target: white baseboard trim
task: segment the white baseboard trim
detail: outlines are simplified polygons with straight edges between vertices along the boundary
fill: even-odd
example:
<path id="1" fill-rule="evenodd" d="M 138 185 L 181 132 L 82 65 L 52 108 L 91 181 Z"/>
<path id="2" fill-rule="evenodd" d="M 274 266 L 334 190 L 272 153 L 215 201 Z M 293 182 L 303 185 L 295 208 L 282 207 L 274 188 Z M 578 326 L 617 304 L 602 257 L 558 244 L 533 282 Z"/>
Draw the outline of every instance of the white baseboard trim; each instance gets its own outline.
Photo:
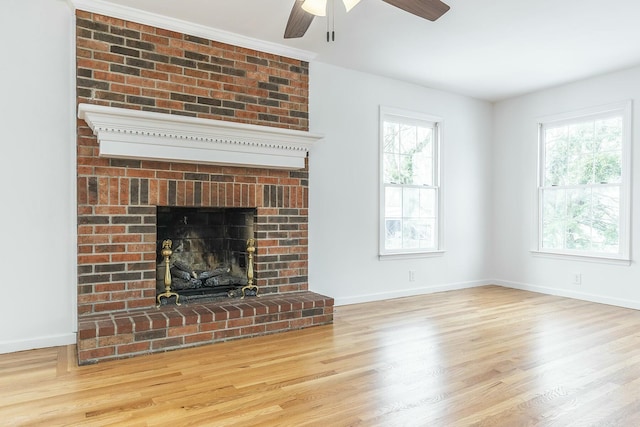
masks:
<path id="1" fill-rule="evenodd" d="M 67 345 L 76 343 L 76 333 L 70 333 L 68 334 L 53 335 L 29 339 L 0 342 L 0 354 L 10 353 L 34 349 L 59 346 Z"/>
<path id="2" fill-rule="evenodd" d="M 618 298 L 595 294 L 564 289 L 555 288 L 536 285 L 496 279 L 492 281 L 492 283 L 500 286 L 534 292 L 565 297 L 592 302 L 639 310 L 640 310 L 640 301 Z"/>
<path id="3" fill-rule="evenodd" d="M 448 284 L 436 285 L 418 288 L 405 289 L 401 290 L 345 297 L 334 297 L 334 305 L 338 306 L 377 301 L 405 297 L 429 294 L 439 292 L 463 289 L 484 286 L 493 283 L 488 280 L 461 282 Z"/>

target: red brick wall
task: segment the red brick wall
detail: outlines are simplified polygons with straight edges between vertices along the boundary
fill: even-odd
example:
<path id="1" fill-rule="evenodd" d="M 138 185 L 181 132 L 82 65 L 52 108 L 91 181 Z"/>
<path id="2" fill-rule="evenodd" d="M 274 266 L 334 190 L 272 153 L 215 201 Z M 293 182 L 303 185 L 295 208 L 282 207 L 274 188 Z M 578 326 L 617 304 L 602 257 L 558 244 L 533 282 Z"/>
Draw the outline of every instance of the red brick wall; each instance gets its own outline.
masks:
<path id="1" fill-rule="evenodd" d="M 303 130 L 308 130 L 308 63 L 302 61 L 225 44 L 171 31 L 77 10 L 77 92 L 79 101 L 128 108 Z"/>
<path id="2" fill-rule="evenodd" d="M 154 306 L 155 302 L 156 206 L 257 207 L 256 229 L 257 249 L 255 265 L 257 282 L 261 293 L 282 293 L 308 289 L 307 262 L 308 170 L 289 171 L 152 161 L 99 158 L 97 141 L 84 121 L 78 120 L 78 135 L 78 307 L 80 315 Z M 308 66 L 306 62 L 241 48 L 183 34 L 77 10 L 77 101 L 126 108 L 304 130 L 308 129 Z"/>

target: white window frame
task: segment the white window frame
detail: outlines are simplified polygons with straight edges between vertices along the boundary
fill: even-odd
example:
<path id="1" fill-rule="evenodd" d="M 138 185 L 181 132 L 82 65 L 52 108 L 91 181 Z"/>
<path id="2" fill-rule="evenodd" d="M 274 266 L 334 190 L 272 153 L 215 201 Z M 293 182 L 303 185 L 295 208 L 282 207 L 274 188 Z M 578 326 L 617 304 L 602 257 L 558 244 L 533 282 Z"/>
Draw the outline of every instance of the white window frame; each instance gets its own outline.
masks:
<path id="1" fill-rule="evenodd" d="M 443 161 L 442 139 L 443 135 L 443 118 L 418 112 L 390 107 L 380 106 L 379 113 L 379 260 L 413 258 L 436 256 L 444 254 L 443 207 L 442 167 Z M 386 118 L 392 118 L 410 123 L 434 125 L 433 184 L 430 188 L 435 188 L 437 193 L 436 200 L 435 242 L 437 247 L 426 249 L 385 249 L 385 193 L 384 170 L 384 123 Z"/>
<path id="2" fill-rule="evenodd" d="M 538 255 L 586 261 L 595 261 L 626 264 L 630 264 L 631 244 L 631 158 L 632 101 L 629 100 L 595 107 L 587 108 L 566 113 L 546 116 L 538 118 L 538 142 L 537 193 L 536 200 L 537 206 L 536 223 L 536 249 L 532 250 L 533 255 Z M 595 119 L 620 114 L 623 120 L 622 139 L 622 156 L 619 213 L 619 253 L 610 253 L 564 249 L 549 249 L 543 247 L 543 195 L 545 167 L 544 132 L 545 126 L 556 126 L 566 123 L 575 123 L 585 119 Z"/>

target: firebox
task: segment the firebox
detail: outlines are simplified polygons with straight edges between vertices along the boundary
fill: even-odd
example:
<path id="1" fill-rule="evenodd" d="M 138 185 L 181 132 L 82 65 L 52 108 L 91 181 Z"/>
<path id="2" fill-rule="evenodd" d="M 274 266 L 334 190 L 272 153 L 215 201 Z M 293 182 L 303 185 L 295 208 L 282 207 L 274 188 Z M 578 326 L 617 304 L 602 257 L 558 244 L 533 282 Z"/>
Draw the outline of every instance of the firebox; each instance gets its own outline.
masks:
<path id="1" fill-rule="evenodd" d="M 172 246 L 172 253 L 169 265 L 172 291 L 177 293 L 181 302 L 188 302 L 214 298 L 236 297 L 241 295 L 241 289 L 247 285 L 247 241 L 254 238 L 254 226 L 256 209 L 248 208 L 222 208 L 170 207 L 157 207 L 157 275 L 156 288 L 158 293 L 162 293 L 165 289 L 164 279 L 166 271 L 166 265 L 161 253 L 163 242 L 170 239 Z"/>

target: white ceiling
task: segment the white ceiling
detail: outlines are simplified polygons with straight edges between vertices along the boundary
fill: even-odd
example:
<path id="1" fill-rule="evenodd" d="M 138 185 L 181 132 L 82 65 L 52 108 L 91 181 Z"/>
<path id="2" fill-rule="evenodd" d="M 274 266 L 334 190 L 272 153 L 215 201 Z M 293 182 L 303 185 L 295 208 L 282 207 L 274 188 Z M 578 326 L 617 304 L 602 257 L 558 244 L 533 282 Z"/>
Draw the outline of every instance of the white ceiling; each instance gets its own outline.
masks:
<path id="1" fill-rule="evenodd" d="M 436 22 L 427 21 L 402 11 L 380 0 L 362 0 L 348 15 L 336 0 L 335 25 L 336 42 L 326 43 L 327 18 L 316 17 L 303 39 L 284 40 L 283 33 L 294 0 L 106 0 L 110 3 L 122 5 L 254 38 L 316 53 L 314 60 L 492 101 L 503 99 L 548 87 L 640 64 L 640 0 L 444 0 L 452 9 Z"/>

